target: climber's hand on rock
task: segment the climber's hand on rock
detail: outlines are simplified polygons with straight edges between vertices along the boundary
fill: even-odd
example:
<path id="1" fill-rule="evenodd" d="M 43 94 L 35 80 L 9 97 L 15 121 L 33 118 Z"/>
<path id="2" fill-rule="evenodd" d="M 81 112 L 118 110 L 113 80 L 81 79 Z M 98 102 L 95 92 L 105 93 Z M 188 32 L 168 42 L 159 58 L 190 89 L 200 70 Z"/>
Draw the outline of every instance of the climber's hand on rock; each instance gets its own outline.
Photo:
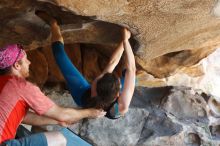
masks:
<path id="1" fill-rule="evenodd" d="M 123 28 L 123 38 L 124 40 L 128 40 L 131 36 L 131 32 L 126 28 Z"/>

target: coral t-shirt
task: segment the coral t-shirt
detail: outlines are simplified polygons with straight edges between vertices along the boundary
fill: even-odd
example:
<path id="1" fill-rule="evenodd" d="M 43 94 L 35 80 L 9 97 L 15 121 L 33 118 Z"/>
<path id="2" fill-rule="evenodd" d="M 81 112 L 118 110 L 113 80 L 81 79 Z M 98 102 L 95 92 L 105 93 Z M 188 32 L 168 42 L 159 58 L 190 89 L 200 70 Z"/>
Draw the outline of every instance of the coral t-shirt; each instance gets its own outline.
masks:
<path id="1" fill-rule="evenodd" d="M 1 143 L 7 140 L 15 138 L 16 132 L 17 129 L 20 124 L 25 116 L 29 108 L 30 108 L 36 112 L 37 114 L 41 115 L 48 111 L 54 104 L 54 102 L 50 100 L 47 96 L 44 95 L 38 87 L 29 82 L 24 79 L 13 76 L 0 76 L 0 143 Z"/>

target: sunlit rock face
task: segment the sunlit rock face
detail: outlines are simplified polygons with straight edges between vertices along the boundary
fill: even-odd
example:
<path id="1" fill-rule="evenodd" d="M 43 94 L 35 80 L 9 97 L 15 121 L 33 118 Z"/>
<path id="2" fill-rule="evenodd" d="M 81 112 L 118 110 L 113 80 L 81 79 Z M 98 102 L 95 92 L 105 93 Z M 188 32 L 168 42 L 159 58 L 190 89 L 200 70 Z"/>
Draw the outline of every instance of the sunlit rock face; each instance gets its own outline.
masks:
<path id="1" fill-rule="evenodd" d="M 166 83 L 169 85 L 178 86 L 183 85 L 197 89 L 202 91 L 206 93 L 214 96 L 217 98 L 219 98 L 220 96 L 220 90 L 218 90 L 219 82 L 220 78 L 219 77 L 220 64 L 219 63 L 220 50 L 219 48 L 215 50 L 215 51 L 195 65 L 193 69 L 194 71 L 194 73 L 200 71 L 200 74 L 195 75 L 194 76 L 192 72 L 188 72 L 188 73 L 185 71 L 179 72 L 171 76 L 166 78 Z M 190 70 L 191 66 L 190 68 L 187 68 L 187 70 Z M 220 101 L 220 99 L 219 99 L 216 100 Z M 196 67 L 196 70 L 194 70 L 195 69 Z"/>
<path id="2" fill-rule="evenodd" d="M 34 15 L 35 10 L 45 10 L 51 15 L 55 17 L 61 25 L 62 32 L 66 44 L 73 44 L 77 43 L 102 45 L 102 48 L 94 47 L 93 52 L 97 51 L 102 56 L 108 60 L 108 58 L 121 39 L 121 27 L 125 26 L 129 28 L 133 35 L 131 41 L 135 53 L 138 70 L 145 74 L 153 75 L 154 78 L 164 78 L 172 75 L 180 70 L 193 66 L 219 46 L 219 33 L 220 27 L 218 17 L 219 8 L 218 3 L 214 0 L 201 1 L 197 0 L 178 1 L 170 0 L 159 1 L 153 0 L 148 1 L 142 0 L 132 0 L 126 1 L 122 0 L 116 1 L 91 0 L 85 1 L 67 0 L 24 0 L 14 1 L 16 0 L 6 1 L 4 0 L 0 2 L 0 12 L 5 15 L 0 16 L 1 23 L 0 38 L 0 46 L 10 43 L 20 43 L 24 45 L 28 51 L 42 47 L 46 47 L 50 46 L 50 28 L 40 19 Z M 100 72 L 96 71 L 93 75 L 87 75 L 90 81 Z M 150 80 L 150 83 L 146 80 L 144 84 L 152 86 Z M 82 68 L 88 68 L 83 65 Z M 145 77 L 139 80 L 145 80 Z M 87 62 L 83 60 L 81 62 Z"/>
<path id="3" fill-rule="evenodd" d="M 40 86 L 61 84 L 66 83 L 56 64 L 51 50 L 50 27 L 33 13 L 37 10 L 43 10 L 57 19 L 61 27 L 61 31 L 65 41 L 65 49 L 70 59 L 89 82 L 99 75 L 106 65 L 112 53 L 122 39 L 121 27 L 126 27 L 132 32 L 132 36 L 130 40 L 135 56 L 137 69 L 137 80 L 136 85 L 143 87 L 136 90 L 136 98 L 132 103 L 133 108 L 128 115 L 128 117 L 124 117 L 120 122 L 126 121 L 132 125 L 131 129 L 124 128 L 127 135 L 131 135 L 131 140 L 126 140 L 126 134 L 119 137 L 114 137 L 114 141 L 108 141 L 109 145 L 114 145 L 117 140 L 117 145 L 173 145 L 187 145 L 199 143 L 209 144 L 211 139 L 210 134 L 207 133 L 208 126 L 212 125 L 211 133 L 218 135 L 218 127 L 220 123 L 218 116 L 220 113 L 220 91 L 216 88 L 219 84 L 218 79 L 218 61 L 215 62 L 215 58 L 220 58 L 217 53 L 213 59 L 210 59 L 220 46 L 220 2 L 217 0 L 146 0 L 120 0 L 114 1 L 97 0 L 0 0 L 0 47 L 10 43 L 18 43 L 23 44 L 28 53 L 28 57 L 31 61 L 30 80 Z M 99 131 L 97 126 L 101 123 L 95 121 L 89 121 L 84 123 L 81 134 L 93 142 L 98 145 L 105 145 L 99 136 L 92 133 L 94 131 Z M 161 87 L 164 86 L 184 86 L 186 87 L 175 88 L 165 95 L 159 101 L 155 100 L 155 96 L 149 96 L 153 99 L 145 99 L 147 95 L 155 92 L 144 87 Z M 116 69 L 116 73 L 120 76 L 124 65 L 124 57 L 120 62 Z M 117 127 L 113 127 L 110 131 L 116 134 L 120 132 Z M 100 122 L 107 122 L 102 126 L 107 127 L 112 125 L 104 120 Z M 158 92 L 163 93 L 163 88 L 159 88 Z M 203 91 L 207 98 L 200 96 Z M 133 127 L 136 133 L 132 135 Z M 153 107 L 154 111 L 148 108 Z M 145 110 L 139 109 L 141 106 Z M 132 121 L 132 117 L 137 120 Z M 175 140 L 180 138 L 180 142 Z M 135 127 L 136 123 L 140 124 Z M 107 130 L 104 128 L 103 133 Z M 99 143 L 95 143 L 98 139 Z"/>

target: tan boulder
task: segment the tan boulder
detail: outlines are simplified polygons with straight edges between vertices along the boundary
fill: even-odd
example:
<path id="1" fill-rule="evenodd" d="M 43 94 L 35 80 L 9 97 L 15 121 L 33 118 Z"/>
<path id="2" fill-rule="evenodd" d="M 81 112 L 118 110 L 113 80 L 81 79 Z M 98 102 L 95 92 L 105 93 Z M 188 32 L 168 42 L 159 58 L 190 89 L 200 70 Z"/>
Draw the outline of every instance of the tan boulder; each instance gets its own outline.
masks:
<path id="1" fill-rule="evenodd" d="M 34 14 L 36 9 L 41 9 L 46 11 L 61 23 L 61 30 L 66 44 L 73 44 L 78 43 L 108 46 L 117 46 L 121 38 L 121 27 L 126 25 L 132 32 L 132 46 L 135 53 L 138 69 L 146 72 L 146 74 L 151 74 L 155 78 L 162 78 L 171 76 L 179 72 L 185 72 L 194 76 L 198 76 L 201 74 L 190 67 L 193 66 L 209 54 L 216 48 L 220 46 L 220 22 L 217 18 L 219 15 L 219 4 L 214 0 L 208 0 L 204 1 L 196 0 L 188 0 L 184 1 L 168 0 L 157 1 L 153 0 L 131 0 L 127 1 L 121 0 L 116 1 L 90 0 L 85 1 L 69 0 L 21 0 L 17 1 L 13 0 L 8 1 L 4 0 L 0 2 L 0 12 L 5 15 L 0 16 L 0 25 L 2 29 L 0 31 L 0 46 L 10 43 L 22 43 L 28 51 L 40 47 L 46 47 L 50 45 L 50 27 L 46 24 Z M 91 80 L 100 73 L 99 69 L 89 63 L 85 66 L 85 59 L 82 62 L 83 74 L 86 67 L 85 75 Z M 103 49 L 98 47 L 98 51 L 102 57 L 98 57 L 98 64 L 105 64 L 103 60 L 107 61 L 113 51 L 114 47 L 109 50 Z M 54 71 L 49 71 L 49 80 L 53 81 L 64 81 L 56 67 L 50 67 Z M 46 59 L 50 62 L 52 56 Z M 101 70 L 103 69 L 102 65 L 99 65 Z M 93 69 L 88 67 L 96 68 L 98 70 Z M 140 80 L 144 81 L 145 77 Z"/>
<path id="2" fill-rule="evenodd" d="M 47 81 L 48 75 L 48 63 L 43 53 L 38 50 L 31 50 L 33 51 L 28 51 L 27 53 L 28 59 L 29 59 L 31 63 L 30 68 L 30 75 L 29 80 L 35 83 L 40 86 L 45 85 L 43 84 Z"/>
<path id="3" fill-rule="evenodd" d="M 51 46 L 47 46 L 47 47 L 42 49 L 42 51 L 44 54 L 47 60 L 48 64 L 49 74 L 48 78 L 48 82 L 65 82 L 64 78 L 59 69 L 56 63 L 52 53 L 52 49 Z M 70 59 L 77 68 L 81 71 L 81 65 L 80 67 L 81 62 L 81 58 L 80 45 L 78 44 L 73 44 L 71 45 L 65 45 L 65 50 L 68 55 Z"/>

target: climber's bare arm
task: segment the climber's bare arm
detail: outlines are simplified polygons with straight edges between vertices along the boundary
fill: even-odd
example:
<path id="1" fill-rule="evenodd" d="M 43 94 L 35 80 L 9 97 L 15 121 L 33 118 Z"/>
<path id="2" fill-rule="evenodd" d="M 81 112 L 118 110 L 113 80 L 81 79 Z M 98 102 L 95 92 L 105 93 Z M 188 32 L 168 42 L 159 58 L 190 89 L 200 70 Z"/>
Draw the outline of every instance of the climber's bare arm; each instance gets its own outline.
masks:
<path id="1" fill-rule="evenodd" d="M 104 70 L 103 69 L 102 75 L 106 73 L 112 73 L 119 62 L 123 53 L 124 49 L 123 42 L 121 42 L 117 48 L 116 48 L 111 57 L 107 65 Z"/>
<path id="2" fill-rule="evenodd" d="M 96 87 L 97 81 L 101 78 L 102 78 L 105 73 L 112 73 L 119 62 L 124 51 L 124 49 L 123 40 L 115 50 L 111 56 L 111 57 L 107 65 L 100 75 L 92 82 L 92 95 L 95 96 L 96 94 Z"/>
<path id="3" fill-rule="evenodd" d="M 125 49 L 126 61 L 126 71 L 125 76 L 124 87 L 120 96 L 118 100 L 119 107 L 119 111 L 121 114 L 125 114 L 128 110 L 131 100 L 132 99 L 135 87 L 135 86 L 136 68 L 134 55 L 128 39 L 129 39 L 131 34 L 130 33 L 127 29 L 124 29 L 124 35 L 125 37 L 123 43 Z"/>

